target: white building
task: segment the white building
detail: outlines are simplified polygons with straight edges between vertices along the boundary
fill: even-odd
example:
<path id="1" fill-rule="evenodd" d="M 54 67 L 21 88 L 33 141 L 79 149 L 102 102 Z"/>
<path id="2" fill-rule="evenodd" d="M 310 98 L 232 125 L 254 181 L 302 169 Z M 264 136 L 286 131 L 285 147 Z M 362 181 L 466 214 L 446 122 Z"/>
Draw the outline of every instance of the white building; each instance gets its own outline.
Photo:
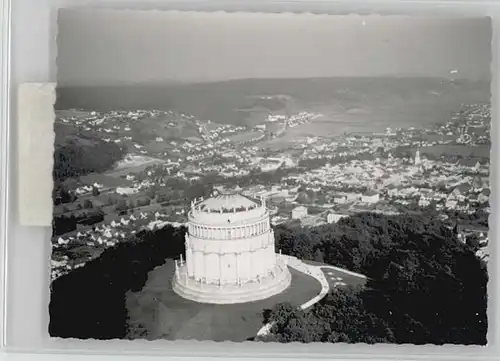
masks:
<path id="1" fill-rule="evenodd" d="M 371 204 L 376 203 L 380 201 L 380 197 L 378 193 L 372 192 L 371 193 L 363 194 L 361 197 L 361 202 Z"/>
<path id="2" fill-rule="evenodd" d="M 430 205 L 431 203 L 431 199 L 430 199 L 425 195 L 421 195 L 419 199 L 418 204 L 421 207 L 426 207 Z"/>
<path id="3" fill-rule="evenodd" d="M 332 213 L 328 213 L 327 218 L 327 222 L 330 223 L 336 223 L 341 219 L 345 217 L 347 217 L 347 215 L 345 214 Z"/>
<path id="4" fill-rule="evenodd" d="M 333 202 L 339 204 L 345 204 L 347 201 L 347 197 L 344 195 L 337 195 L 333 197 Z"/>
<path id="5" fill-rule="evenodd" d="M 307 207 L 303 206 L 298 206 L 292 210 L 292 219 L 301 219 L 307 217 L 308 213 L 308 211 Z"/>
<path id="6" fill-rule="evenodd" d="M 445 207 L 449 209 L 455 209 L 457 207 L 458 203 L 458 201 L 450 199 L 449 198 L 446 202 Z"/>
<path id="7" fill-rule="evenodd" d="M 211 198 L 193 202 L 188 217 L 188 231 L 186 235 L 186 260 L 176 261 L 176 268 L 173 283 L 173 290 L 180 296 L 197 302 L 223 304 L 250 302 L 270 297 L 283 291 L 290 285 L 291 275 L 287 267 L 275 253 L 274 233 L 271 227 L 269 213 L 264 200 L 254 200 L 237 193 L 222 193 Z"/>
<path id="8" fill-rule="evenodd" d="M 414 159 L 414 163 L 415 165 L 419 165 L 421 164 L 420 151 L 418 150 L 417 149 L 416 154 Z"/>
<path id="9" fill-rule="evenodd" d="M 138 188 L 124 187 L 117 187 L 116 189 L 116 193 L 120 195 L 128 195 L 138 193 L 139 189 Z"/>
<path id="10" fill-rule="evenodd" d="M 259 166 L 262 172 L 271 172 L 276 170 L 282 166 L 284 161 L 280 160 L 267 159 L 259 164 Z"/>

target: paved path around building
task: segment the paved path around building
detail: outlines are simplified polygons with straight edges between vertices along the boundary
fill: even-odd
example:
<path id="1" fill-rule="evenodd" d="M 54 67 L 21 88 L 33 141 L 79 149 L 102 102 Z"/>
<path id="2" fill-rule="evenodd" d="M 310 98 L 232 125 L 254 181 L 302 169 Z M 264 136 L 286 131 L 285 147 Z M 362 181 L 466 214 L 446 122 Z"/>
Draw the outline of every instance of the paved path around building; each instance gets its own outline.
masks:
<path id="1" fill-rule="evenodd" d="M 306 263 L 295 257 L 283 255 L 280 255 L 289 267 L 315 278 L 321 285 L 321 290 L 319 294 L 310 300 L 300 306 L 300 309 L 305 310 L 311 307 L 325 297 L 329 292 L 331 287 L 338 287 L 347 286 L 342 275 L 347 275 L 352 279 L 356 279 L 361 282 L 367 280 L 366 276 L 337 267 L 328 265 L 314 265 Z M 269 335 L 273 322 L 265 324 L 257 333 L 257 336 Z"/>

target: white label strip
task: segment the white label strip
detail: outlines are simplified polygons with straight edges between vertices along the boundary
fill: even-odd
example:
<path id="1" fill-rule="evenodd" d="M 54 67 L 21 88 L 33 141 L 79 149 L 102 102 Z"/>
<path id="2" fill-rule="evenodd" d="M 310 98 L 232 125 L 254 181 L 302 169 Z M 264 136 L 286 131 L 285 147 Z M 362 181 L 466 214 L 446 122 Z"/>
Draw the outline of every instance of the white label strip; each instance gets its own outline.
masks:
<path id="1" fill-rule="evenodd" d="M 54 135 L 54 126 L 55 114 L 54 110 L 55 94 L 55 83 L 27 83 L 19 85 L 18 94 L 18 175 L 19 223 L 24 226 L 51 226 L 53 209 L 52 195 L 53 183 L 52 173 L 53 169 Z"/>

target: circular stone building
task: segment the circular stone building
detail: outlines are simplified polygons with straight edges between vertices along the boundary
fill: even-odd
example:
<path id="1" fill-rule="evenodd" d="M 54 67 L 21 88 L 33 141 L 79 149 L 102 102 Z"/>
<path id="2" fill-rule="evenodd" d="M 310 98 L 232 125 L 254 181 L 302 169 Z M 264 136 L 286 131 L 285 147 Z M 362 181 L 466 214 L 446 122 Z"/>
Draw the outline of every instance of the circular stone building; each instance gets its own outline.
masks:
<path id="1" fill-rule="evenodd" d="M 226 304 L 250 302 L 267 298 L 284 291 L 291 284 L 291 275 L 287 266 L 275 252 L 274 232 L 271 227 L 269 213 L 264 199 L 255 200 L 236 193 L 221 193 L 211 198 L 192 202 L 188 218 L 188 230 L 186 235 L 185 250 L 186 259 L 175 263 L 175 273 L 173 281 L 173 291 L 184 298 L 203 303 Z"/>

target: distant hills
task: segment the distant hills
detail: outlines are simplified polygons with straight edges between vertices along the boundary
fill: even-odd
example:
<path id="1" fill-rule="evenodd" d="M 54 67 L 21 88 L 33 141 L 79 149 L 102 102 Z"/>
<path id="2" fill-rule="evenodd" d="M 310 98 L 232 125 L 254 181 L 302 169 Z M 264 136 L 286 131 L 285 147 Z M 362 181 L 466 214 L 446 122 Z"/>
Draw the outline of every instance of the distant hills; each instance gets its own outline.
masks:
<path id="1" fill-rule="evenodd" d="M 209 119 L 220 123 L 243 124 L 251 112 L 274 112 L 340 105 L 346 110 L 359 109 L 367 108 L 371 110 L 395 108 L 400 115 L 403 106 L 431 107 L 433 106 L 454 108 L 463 103 L 477 103 L 490 102 L 490 83 L 485 81 L 454 80 L 433 78 L 360 78 L 268 79 L 248 79 L 209 83 L 182 84 L 176 83 L 170 84 L 102 86 L 96 87 L 58 87 L 56 109 L 68 109 L 73 108 L 99 111 L 145 109 L 174 110 L 191 114 L 202 120 Z M 280 94 L 280 97 L 269 97 Z"/>

